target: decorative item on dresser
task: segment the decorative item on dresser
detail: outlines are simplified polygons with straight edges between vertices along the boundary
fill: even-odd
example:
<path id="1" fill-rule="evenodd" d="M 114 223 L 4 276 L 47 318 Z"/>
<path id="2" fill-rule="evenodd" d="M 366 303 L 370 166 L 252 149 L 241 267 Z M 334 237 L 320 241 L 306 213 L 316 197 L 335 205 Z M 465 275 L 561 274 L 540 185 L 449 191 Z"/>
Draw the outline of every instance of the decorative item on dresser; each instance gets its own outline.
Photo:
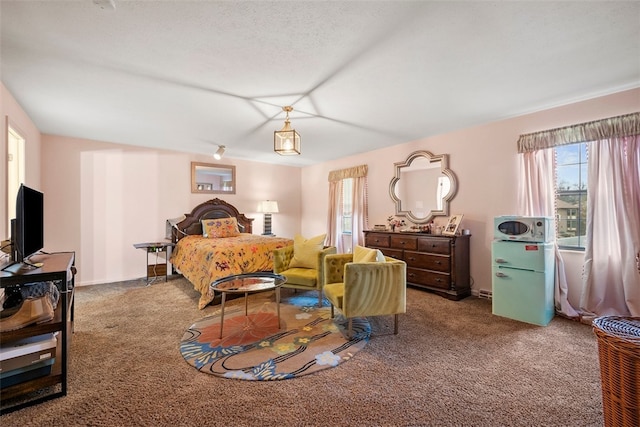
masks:
<path id="1" fill-rule="evenodd" d="M 470 284 L 470 235 L 452 236 L 405 232 L 399 233 L 395 232 L 371 231 L 365 231 L 365 245 L 370 248 L 380 249 L 387 256 L 405 261 L 407 265 L 407 285 L 431 291 L 452 300 L 459 300 L 470 295 L 471 291 Z"/>

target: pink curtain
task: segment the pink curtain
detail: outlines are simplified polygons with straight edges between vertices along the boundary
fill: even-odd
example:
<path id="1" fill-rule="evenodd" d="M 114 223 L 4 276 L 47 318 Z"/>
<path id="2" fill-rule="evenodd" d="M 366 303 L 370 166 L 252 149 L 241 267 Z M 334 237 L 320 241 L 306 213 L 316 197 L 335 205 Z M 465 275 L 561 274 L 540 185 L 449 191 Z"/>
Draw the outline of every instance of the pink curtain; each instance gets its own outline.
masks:
<path id="1" fill-rule="evenodd" d="M 328 177 L 329 183 L 329 202 L 327 226 L 328 232 L 328 236 L 327 245 L 335 246 L 338 253 L 346 253 L 347 249 L 351 249 L 356 245 L 364 245 L 364 235 L 363 231 L 368 228 L 368 206 L 367 181 L 368 165 L 361 165 L 354 167 L 330 172 Z M 343 238 L 342 222 L 343 192 L 343 179 L 353 179 L 353 187 L 351 204 L 352 208 L 352 221 L 351 246 L 346 249 Z"/>
<path id="2" fill-rule="evenodd" d="M 335 246 L 339 254 L 344 252 L 341 226 L 342 212 L 342 180 L 329 181 L 329 195 L 328 222 L 327 227 L 328 231 L 327 235 L 327 246 Z"/>
<path id="3" fill-rule="evenodd" d="M 587 234 L 583 282 L 580 309 L 596 315 L 613 314 L 639 316 L 640 311 L 640 127 L 640 111 L 628 114 L 519 136 L 518 149 L 521 154 L 522 176 L 520 191 L 520 208 L 525 214 L 542 215 L 554 214 L 550 209 L 555 198 L 555 189 L 553 185 L 553 147 L 580 142 L 588 142 Z M 567 313 L 575 312 L 563 298 L 563 264 L 556 248 L 556 307 Z"/>
<path id="4" fill-rule="evenodd" d="M 555 164 L 554 153 L 552 149 L 543 149 L 534 151 L 525 152 L 520 154 L 520 187 L 518 193 L 518 202 L 520 214 L 530 216 L 555 216 Z M 557 244 L 555 244 L 555 274 L 554 297 L 556 311 L 568 317 L 577 317 L 578 314 L 568 301 L 568 288 L 563 260 Z"/>
<path id="5" fill-rule="evenodd" d="M 589 143 L 587 225 L 587 237 L 584 272 L 584 286 L 581 298 L 581 309 L 599 315 L 640 316 L 640 135 L 606 139 Z"/>
<path id="6" fill-rule="evenodd" d="M 364 246 L 364 230 L 368 229 L 368 207 L 367 184 L 367 177 L 365 176 L 354 178 L 353 186 L 352 201 L 353 212 L 352 213 L 352 235 L 351 233 L 352 243 L 351 248 L 353 248 L 357 245 Z"/>

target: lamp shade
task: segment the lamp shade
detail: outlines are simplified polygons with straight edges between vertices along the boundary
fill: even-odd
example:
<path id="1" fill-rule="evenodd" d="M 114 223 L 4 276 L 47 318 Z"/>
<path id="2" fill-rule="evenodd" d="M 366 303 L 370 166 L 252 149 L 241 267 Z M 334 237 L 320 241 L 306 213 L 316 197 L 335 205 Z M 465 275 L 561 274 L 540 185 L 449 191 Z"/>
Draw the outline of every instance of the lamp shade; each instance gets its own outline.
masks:
<path id="1" fill-rule="evenodd" d="M 277 213 L 279 212 L 278 208 L 278 204 L 277 201 L 273 201 L 267 200 L 265 201 L 261 201 L 258 206 L 258 212 L 265 213 Z"/>

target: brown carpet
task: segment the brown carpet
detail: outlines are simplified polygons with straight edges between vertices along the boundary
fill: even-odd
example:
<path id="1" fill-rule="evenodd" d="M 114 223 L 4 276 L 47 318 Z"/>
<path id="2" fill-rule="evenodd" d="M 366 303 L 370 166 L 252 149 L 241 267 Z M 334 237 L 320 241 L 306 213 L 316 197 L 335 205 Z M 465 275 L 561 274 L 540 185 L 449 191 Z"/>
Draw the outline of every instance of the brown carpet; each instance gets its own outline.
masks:
<path id="1" fill-rule="evenodd" d="M 139 282 L 77 288 L 76 319 L 70 357 L 69 396 L 4 415 L 0 420 L 3 426 L 334 426 L 602 426 L 602 408 L 596 338 L 590 326 L 557 317 L 546 327 L 538 327 L 491 315 L 491 301 L 471 297 L 457 302 L 415 289 L 408 289 L 408 312 L 400 318 L 400 335 L 393 335 L 393 317 L 371 318 L 372 334 L 369 344 L 352 359 L 332 369 L 288 381 L 235 381 L 201 373 L 186 363 L 177 348 L 187 324 L 216 312 L 217 306 L 197 310 L 198 293 L 182 278 L 141 288 Z"/>

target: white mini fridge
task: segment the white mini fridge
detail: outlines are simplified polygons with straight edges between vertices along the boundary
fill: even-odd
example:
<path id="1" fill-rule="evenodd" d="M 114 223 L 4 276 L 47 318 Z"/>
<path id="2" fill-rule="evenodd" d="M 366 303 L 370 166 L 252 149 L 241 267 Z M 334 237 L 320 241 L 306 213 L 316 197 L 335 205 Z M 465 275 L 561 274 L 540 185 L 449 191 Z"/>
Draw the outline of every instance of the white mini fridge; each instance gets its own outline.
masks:
<path id="1" fill-rule="evenodd" d="M 546 326 L 554 316 L 554 296 L 555 260 L 554 243 L 518 242 L 495 240 L 492 244 L 492 313 L 496 315 L 541 326 Z"/>

